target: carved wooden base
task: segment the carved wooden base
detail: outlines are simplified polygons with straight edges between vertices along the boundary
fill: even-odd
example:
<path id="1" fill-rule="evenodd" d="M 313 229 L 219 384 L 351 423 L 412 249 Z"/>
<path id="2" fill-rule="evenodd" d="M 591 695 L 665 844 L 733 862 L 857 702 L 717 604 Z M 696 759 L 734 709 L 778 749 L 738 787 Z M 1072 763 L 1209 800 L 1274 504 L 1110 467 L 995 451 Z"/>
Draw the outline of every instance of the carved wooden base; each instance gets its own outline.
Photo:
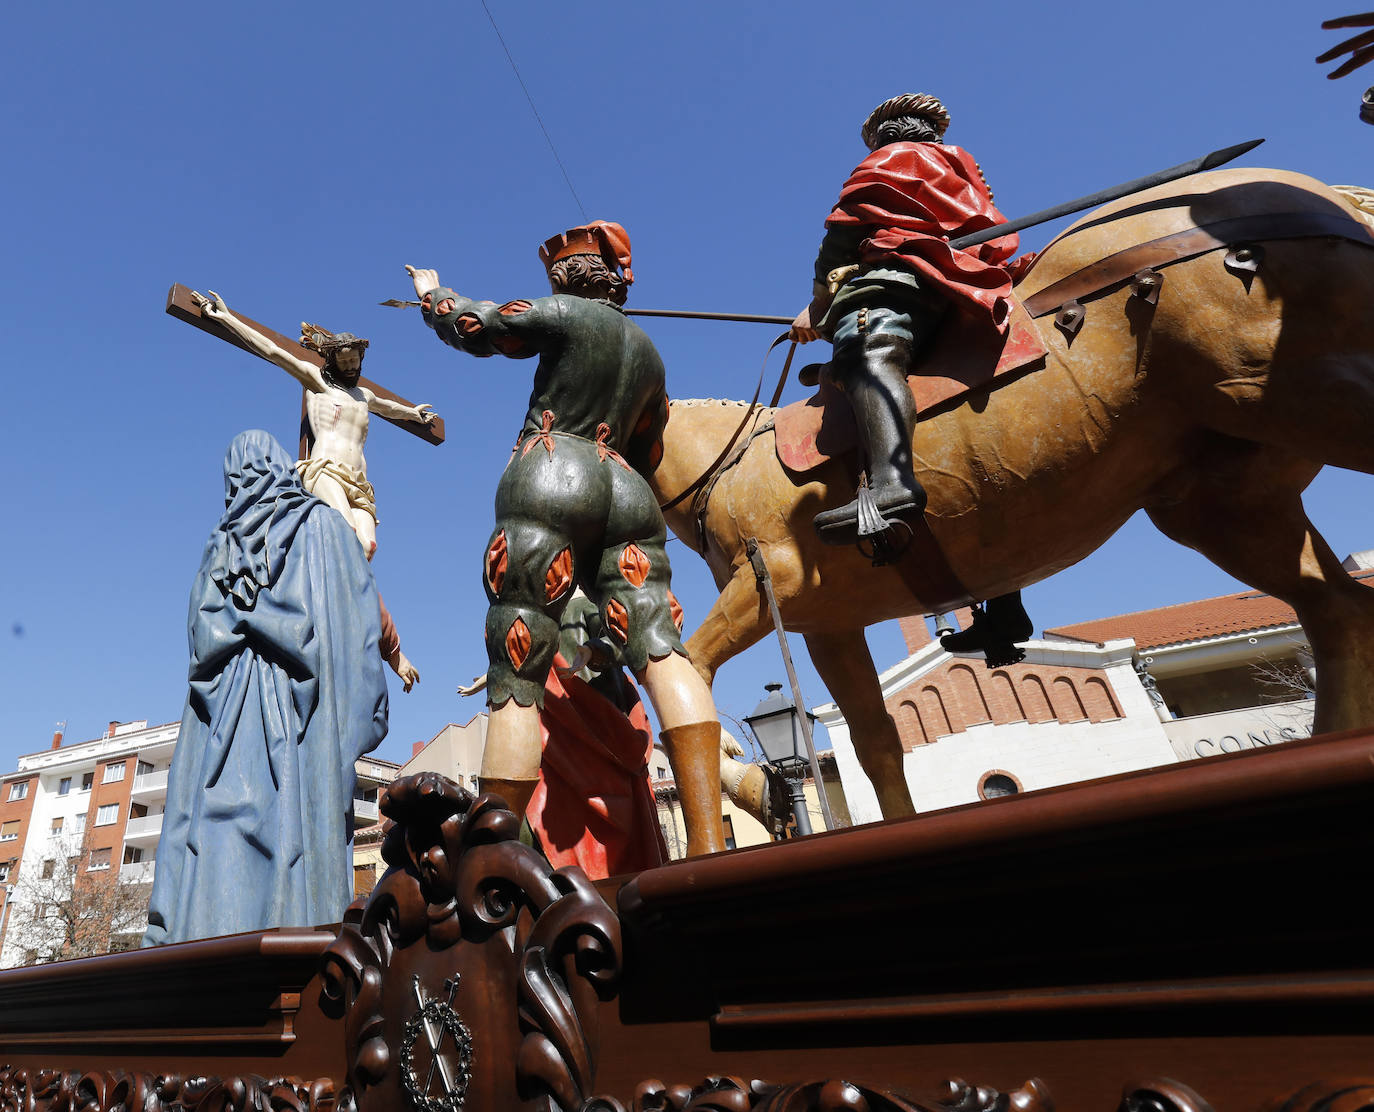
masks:
<path id="1" fill-rule="evenodd" d="M 519 842 L 513 814 L 432 774 L 399 781 L 386 797 L 388 874 L 339 930 L 266 932 L 0 974 L 0 1112 L 841 1112 L 1374 1112 L 1374 951 L 1359 889 L 1374 853 L 1374 736 L 1352 733 L 680 863 L 592 886 L 578 870 L 555 870 Z"/>

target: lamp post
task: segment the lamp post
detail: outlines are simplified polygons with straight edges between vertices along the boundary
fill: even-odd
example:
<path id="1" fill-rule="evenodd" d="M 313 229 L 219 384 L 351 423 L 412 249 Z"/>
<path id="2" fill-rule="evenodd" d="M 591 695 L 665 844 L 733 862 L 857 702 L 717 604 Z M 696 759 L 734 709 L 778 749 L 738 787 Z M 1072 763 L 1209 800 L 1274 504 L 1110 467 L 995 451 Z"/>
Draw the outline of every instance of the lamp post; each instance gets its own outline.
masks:
<path id="1" fill-rule="evenodd" d="M 781 774 L 788 786 L 791 806 L 800 835 L 810 835 L 812 831 L 803 790 L 805 771 L 810 761 L 801 714 L 794 702 L 783 695 L 781 683 L 771 683 L 764 686 L 769 695 L 744 719 L 754 734 L 763 750 L 766 762 Z M 809 724 L 817 720 L 808 710 L 804 712 Z M 817 792 L 823 792 L 824 786 L 817 780 Z"/>

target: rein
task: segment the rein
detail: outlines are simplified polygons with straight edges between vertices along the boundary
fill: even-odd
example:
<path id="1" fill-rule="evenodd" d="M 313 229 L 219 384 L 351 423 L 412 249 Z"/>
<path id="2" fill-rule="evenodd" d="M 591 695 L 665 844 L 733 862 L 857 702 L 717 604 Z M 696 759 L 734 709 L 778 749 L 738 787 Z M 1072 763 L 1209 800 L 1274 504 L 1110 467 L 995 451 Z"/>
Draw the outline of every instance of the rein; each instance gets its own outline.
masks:
<path id="1" fill-rule="evenodd" d="M 764 381 L 768 359 L 774 350 L 789 339 L 790 333 L 783 333 L 769 347 L 765 355 L 754 395 L 747 407 L 743 419 L 718 456 L 698 478 L 668 502 L 660 504 L 660 512 L 669 510 L 700 489 L 726 460 L 735 444 L 756 412 Z M 797 346 L 794 340 L 789 349 L 777 384 L 769 404 L 770 408 L 777 406 L 786 382 Z"/>

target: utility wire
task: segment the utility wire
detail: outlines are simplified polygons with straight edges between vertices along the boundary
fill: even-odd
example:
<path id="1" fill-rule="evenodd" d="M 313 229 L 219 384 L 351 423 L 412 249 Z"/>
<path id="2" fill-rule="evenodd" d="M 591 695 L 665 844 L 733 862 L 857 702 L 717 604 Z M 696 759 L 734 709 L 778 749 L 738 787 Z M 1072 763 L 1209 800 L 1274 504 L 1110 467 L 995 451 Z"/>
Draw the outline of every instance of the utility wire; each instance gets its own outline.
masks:
<path id="1" fill-rule="evenodd" d="M 481 0 L 482 6 L 504 51 L 531 108 L 533 114 L 545 138 L 551 152 L 582 215 L 584 221 L 590 221 L 588 215 L 572 183 L 565 166 L 542 119 L 525 82 L 485 0 Z"/>

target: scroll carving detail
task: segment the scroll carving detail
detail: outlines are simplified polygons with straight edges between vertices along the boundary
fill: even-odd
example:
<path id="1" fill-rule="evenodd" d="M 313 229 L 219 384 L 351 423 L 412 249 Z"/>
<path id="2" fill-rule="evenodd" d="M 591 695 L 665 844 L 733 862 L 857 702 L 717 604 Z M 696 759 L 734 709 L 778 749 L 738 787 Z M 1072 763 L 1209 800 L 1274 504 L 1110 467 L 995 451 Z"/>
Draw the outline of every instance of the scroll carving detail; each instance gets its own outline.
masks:
<path id="1" fill-rule="evenodd" d="M 1367 1080 L 1359 1081 L 1348 1080 L 1337 1082 L 1322 1082 L 1308 1085 L 1287 1099 L 1271 1105 L 1271 1112 L 1374 1112 L 1374 1081 Z"/>
<path id="2" fill-rule="evenodd" d="M 401 1074 L 413 1105 L 459 1111 L 469 1086 L 503 1086 L 501 1071 L 513 1069 L 510 1094 L 549 1112 L 574 1112 L 590 1095 L 597 1055 L 596 1006 L 618 988 L 621 958 L 620 922 L 579 868 L 555 870 L 538 854 L 518 841 L 520 822 L 494 795 L 477 797 L 437 773 L 422 773 L 391 784 L 380 810 L 394 822 L 381 849 L 389 868 L 368 899 L 349 908 L 341 934 L 324 955 L 325 995 L 343 1010 L 349 1081 L 340 1099 L 341 1112 L 365 1107 L 369 1089 L 393 1087 Z M 458 1020 L 453 991 L 461 978 L 469 1010 L 482 1011 L 482 1022 Z M 402 1020 L 410 1023 L 407 1063 L 401 1064 Z M 413 1058 L 425 1054 L 433 1064 L 421 1081 Z M 450 986 L 446 1005 L 437 1000 L 438 985 Z M 437 1071 L 442 1094 L 430 1096 Z M 515 1045 L 499 1044 L 507 1027 Z M 402 1005 L 414 1014 L 396 1019 Z"/>
<path id="3" fill-rule="evenodd" d="M 1213 1112 L 1211 1105 L 1195 1091 L 1183 1084 L 1168 1078 L 1158 1078 L 1126 1086 L 1117 1112 Z"/>
<path id="4" fill-rule="evenodd" d="M 782 1085 L 756 1080 L 746 1082 L 738 1077 L 711 1076 L 694 1086 L 668 1085 L 656 1080 L 641 1082 L 628 1106 L 611 1096 L 598 1096 L 583 1103 L 579 1112 L 1014 1112 L 1053 1112 L 1053 1102 L 1044 1083 L 1035 1078 L 1006 1095 L 988 1087 L 974 1087 L 959 1079 L 947 1081 L 934 1101 L 922 1102 L 887 1091 L 862 1086 L 841 1079 Z"/>
<path id="5" fill-rule="evenodd" d="M 268 1079 L 253 1075 L 222 1078 L 114 1071 L 86 1072 L 0 1067 L 0 1112 L 335 1112 L 335 1083 L 327 1077 L 308 1082 L 292 1077 Z"/>

